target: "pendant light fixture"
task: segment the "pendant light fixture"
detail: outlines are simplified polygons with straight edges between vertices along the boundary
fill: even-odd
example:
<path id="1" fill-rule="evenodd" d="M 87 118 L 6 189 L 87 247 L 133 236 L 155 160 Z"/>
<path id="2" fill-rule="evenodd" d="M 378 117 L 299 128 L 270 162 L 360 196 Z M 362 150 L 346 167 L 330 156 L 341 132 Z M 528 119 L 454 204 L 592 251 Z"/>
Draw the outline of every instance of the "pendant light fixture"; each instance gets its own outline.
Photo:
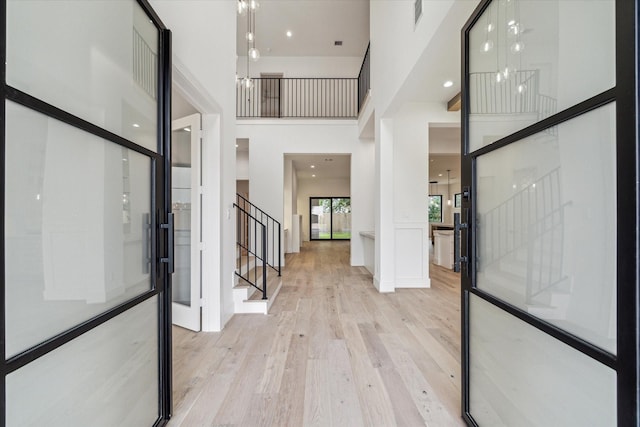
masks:
<path id="1" fill-rule="evenodd" d="M 256 35 L 255 28 L 255 11 L 259 8 L 259 4 L 257 0 L 238 0 L 238 13 L 243 16 L 246 12 L 247 18 L 247 30 L 245 35 L 247 46 L 247 59 L 246 76 L 238 81 L 247 89 L 252 89 L 254 86 L 254 81 L 250 76 L 250 61 L 256 62 L 260 57 L 260 52 L 255 46 Z"/>

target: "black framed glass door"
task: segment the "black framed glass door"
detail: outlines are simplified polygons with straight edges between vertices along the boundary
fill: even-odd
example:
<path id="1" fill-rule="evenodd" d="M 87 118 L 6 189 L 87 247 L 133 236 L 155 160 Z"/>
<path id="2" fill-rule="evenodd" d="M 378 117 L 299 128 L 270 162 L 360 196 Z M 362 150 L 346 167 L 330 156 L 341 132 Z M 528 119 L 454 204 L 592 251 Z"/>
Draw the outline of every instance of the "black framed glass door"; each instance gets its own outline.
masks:
<path id="1" fill-rule="evenodd" d="M 350 197 L 310 197 L 310 240 L 349 240 L 351 237 L 351 212 Z"/>
<path id="2" fill-rule="evenodd" d="M 1 63 L 4 68 L 2 87 L 2 208 L 1 315 L 2 384 L 0 425 L 97 426 L 130 426 L 161 425 L 169 418 L 171 407 L 170 279 L 171 261 L 170 175 L 166 173 L 170 160 L 169 98 L 170 88 L 170 32 L 165 28 L 146 1 L 92 2 L 63 1 L 31 2 L 4 0 L 2 4 L 3 45 Z"/>
<path id="3" fill-rule="evenodd" d="M 456 220 L 456 230 L 462 234 L 461 253 L 456 264 L 462 267 L 462 414 L 468 425 L 492 426 L 501 425 L 637 425 L 637 242 L 637 127 L 636 80 L 632 71 L 636 66 L 635 2 L 611 1 L 494 1 L 482 1 L 463 29 L 463 69 L 462 216 Z"/>

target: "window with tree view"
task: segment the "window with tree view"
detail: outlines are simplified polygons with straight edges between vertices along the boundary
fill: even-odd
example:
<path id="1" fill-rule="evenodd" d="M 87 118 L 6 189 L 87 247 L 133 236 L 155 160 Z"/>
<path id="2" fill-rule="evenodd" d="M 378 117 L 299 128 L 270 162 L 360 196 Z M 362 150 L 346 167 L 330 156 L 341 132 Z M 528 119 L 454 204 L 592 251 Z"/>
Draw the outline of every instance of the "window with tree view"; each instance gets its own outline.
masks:
<path id="1" fill-rule="evenodd" d="M 429 195 L 429 222 L 433 222 L 440 223 L 442 222 L 442 195 Z"/>
<path id="2" fill-rule="evenodd" d="M 351 214 L 350 197 L 344 197 L 335 198 L 326 197 L 312 197 L 310 200 L 310 236 L 311 240 L 334 240 L 338 239 L 347 240 L 351 238 Z"/>

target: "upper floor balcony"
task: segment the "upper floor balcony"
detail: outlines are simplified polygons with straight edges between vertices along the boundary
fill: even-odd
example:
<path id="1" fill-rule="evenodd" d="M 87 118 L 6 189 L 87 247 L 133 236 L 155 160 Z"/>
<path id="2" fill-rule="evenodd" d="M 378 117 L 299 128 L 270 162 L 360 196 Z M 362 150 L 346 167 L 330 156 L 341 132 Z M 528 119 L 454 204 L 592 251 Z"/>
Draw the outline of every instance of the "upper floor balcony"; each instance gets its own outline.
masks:
<path id="1" fill-rule="evenodd" d="M 356 119 L 362 107 L 370 88 L 370 71 L 369 48 L 367 48 L 358 78 L 294 78 L 274 77 L 252 78 L 247 85 L 244 80 L 236 87 L 236 118 L 307 118 L 330 119 Z"/>

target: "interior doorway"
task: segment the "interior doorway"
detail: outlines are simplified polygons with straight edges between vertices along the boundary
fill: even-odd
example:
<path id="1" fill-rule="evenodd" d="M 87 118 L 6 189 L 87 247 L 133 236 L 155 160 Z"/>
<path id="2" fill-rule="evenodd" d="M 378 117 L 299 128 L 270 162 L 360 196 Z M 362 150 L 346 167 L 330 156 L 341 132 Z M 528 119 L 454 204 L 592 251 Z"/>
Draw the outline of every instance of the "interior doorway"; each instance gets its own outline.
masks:
<path id="1" fill-rule="evenodd" d="M 174 267 L 172 293 L 172 307 L 173 323 L 194 331 L 200 331 L 201 327 L 201 259 L 200 240 L 202 195 L 200 191 L 202 182 L 201 163 L 201 140 L 200 136 L 201 122 L 201 114 L 195 113 L 172 121 L 172 157 L 171 168 L 172 184 L 171 188 L 172 198 L 172 212 L 174 216 Z"/>

